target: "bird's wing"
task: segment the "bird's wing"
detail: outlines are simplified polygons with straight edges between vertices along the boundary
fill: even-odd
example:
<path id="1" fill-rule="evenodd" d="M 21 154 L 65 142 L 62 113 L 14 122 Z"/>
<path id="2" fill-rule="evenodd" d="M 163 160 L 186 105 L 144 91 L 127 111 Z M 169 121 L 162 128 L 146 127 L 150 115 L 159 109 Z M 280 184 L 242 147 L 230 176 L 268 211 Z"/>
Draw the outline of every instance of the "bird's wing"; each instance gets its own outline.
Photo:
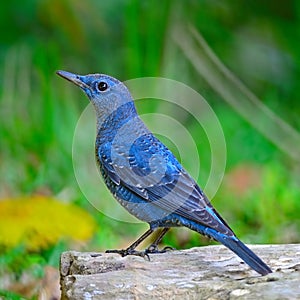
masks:
<path id="1" fill-rule="evenodd" d="M 127 163 L 124 162 L 124 152 L 120 153 L 119 158 L 116 154 L 111 162 L 102 162 L 109 173 L 109 175 L 116 184 L 121 184 L 125 186 L 130 190 L 141 197 L 145 200 L 156 205 L 170 213 L 175 213 L 181 216 L 207 226 L 225 234 L 233 235 L 232 230 L 212 206 L 203 192 L 197 184 L 183 168 L 169 149 L 160 142 L 156 137 L 149 133 L 137 139 L 131 146 L 129 151 L 126 155 L 126 159 Z"/>

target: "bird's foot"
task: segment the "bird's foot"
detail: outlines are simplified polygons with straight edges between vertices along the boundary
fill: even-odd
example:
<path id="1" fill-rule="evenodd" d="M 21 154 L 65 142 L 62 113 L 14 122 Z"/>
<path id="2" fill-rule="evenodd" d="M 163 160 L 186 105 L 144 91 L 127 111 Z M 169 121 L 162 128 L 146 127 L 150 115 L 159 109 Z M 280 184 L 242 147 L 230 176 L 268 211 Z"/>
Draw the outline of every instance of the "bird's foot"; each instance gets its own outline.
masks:
<path id="1" fill-rule="evenodd" d="M 144 251 L 138 251 L 131 248 L 126 248 L 128 249 L 112 250 L 106 250 L 105 253 L 115 253 L 119 254 L 123 257 L 128 256 L 126 255 L 130 255 L 139 256 L 145 258 L 150 261 L 150 258 L 146 250 Z"/>
<path id="2" fill-rule="evenodd" d="M 143 251 L 138 251 L 129 247 L 130 248 L 125 249 L 115 250 L 106 250 L 105 253 L 116 253 L 122 256 L 123 257 L 130 255 L 139 256 L 144 258 L 150 261 L 150 259 L 149 254 L 153 254 L 164 253 L 169 251 L 176 250 L 175 248 L 168 246 L 167 246 L 160 250 L 156 244 L 151 244 L 150 246 Z"/>
<path id="3" fill-rule="evenodd" d="M 154 244 L 152 244 L 147 248 L 145 249 L 145 253 L 147 254 L 151 254 L 164 253 L 169 251 L 176 250 L 175 248 L 168 246 L 164 247 L 163 249 L 159 250 L 158 245 Z"/>

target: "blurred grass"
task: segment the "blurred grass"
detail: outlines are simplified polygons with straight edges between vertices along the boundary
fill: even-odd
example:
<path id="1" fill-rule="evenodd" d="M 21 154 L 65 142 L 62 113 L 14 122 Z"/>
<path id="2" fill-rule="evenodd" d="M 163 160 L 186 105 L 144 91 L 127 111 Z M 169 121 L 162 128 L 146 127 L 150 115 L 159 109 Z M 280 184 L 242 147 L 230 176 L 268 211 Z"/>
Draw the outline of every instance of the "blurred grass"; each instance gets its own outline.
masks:
<path id="1" fill-rule="evenodd" d="M 123 80 L 144 76 L 163 76 L 184 82 L 198 91 L 206 98 L 219 118 L 223 128 L 227 145 L 227 170 L 224 183 L 213 202 L 243 241 L 254 243 L 278 243 L 300 242 L 299 205 L 299 166 L 263 137 L 235 112 L 218 98 L 204 82 L 169 38 L 169 28 L 180 19 L 191 23 L 200 31 L 223 62 L 276 113 L 296 129 L 300 129 L 299 115 L 300 61 L 299 27 L 300 7 L 299 2 L 288 0 L 283 7 L 280 1 L 237 1 L 134 1 L 116 0 L 107 2 L 70 0 L 41 1 L 33 0 L 22 2 L 13 0 L 0 3 L 1 42 L 0 47 L 0 151 L 0 196 L 6 198 L 20 195 L 45 194 L 55 195 L 63 201 L 71 201 L 88 211 L 95 218 L 99 229 L 86 249 L 97 250 L 126 246 L 147 227 L 143 224 L 125 224 L 108 218 L 91 207 L 79 190 L 72 168 L 72 139 L 76 123 L 82 111 L 87 104 L 87 100 L 80 91 L 55 76 L 55 70 L 63 69 L 83 74 L 97 72 L 106 73 Z M 209 143 L 201 127 L 192 117 L 173 107 L 170 111 L 191 133 L 197 143 L 201 160 L 201 176 L 199 183 L 204 184 L 210 165 L 210 154 Z M 235 169 L 244 164 L 251 167 L 259 166 L 260 185 L 249 187 L 246 194 L 233 194 L 226 184 Z M 206 244 L 207 240 L 192 232 L 176 228 L 166 237 L 165 242 L 179 248 Z M 159 101 L 137 101 L 139 113 L 159 112 L 161 108 Z M 166 137 L 164 141 L 177 154 L 176 146 Z M 11 255 L 7 249 L 1 252 L 4 258 Z M 42 264 L 46 264 L 50 261 L 47 255 Z M 67 249 L 69 245 L 65 244 L 59 250 Z M 187 166 L 193 164 L 193 156 Z M 16 272 L 12 266 L 11 271 Z"/>

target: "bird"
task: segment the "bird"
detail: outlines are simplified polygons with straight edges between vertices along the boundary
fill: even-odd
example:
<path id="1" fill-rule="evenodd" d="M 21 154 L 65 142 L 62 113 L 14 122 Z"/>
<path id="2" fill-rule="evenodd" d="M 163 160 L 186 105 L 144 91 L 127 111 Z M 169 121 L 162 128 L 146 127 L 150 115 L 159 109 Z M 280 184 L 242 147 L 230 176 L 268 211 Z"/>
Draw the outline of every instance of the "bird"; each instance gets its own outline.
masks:
<path id="1" fill-rule="evenodd" d="M 269 266 L 264 262 L 238 238 L 226 222 L 212 205 L 200 187 L 179 162 L 173 154 L 147 127 L 138 115 L 133 98 L 129 90 L 122 82 L 115 78 L 104 74 L 96 74 L 80 75 L 61 70 L 56 72 L 60 76 L 78 86 L 87 96 L 95 109 L 97 124 L 97 132 L 95 144 L 96 161 L 105 184 L 114 197 L 128 212 L 137 218 L 149 224 L 149 229 L 133 243 L 125 249 L 105 251 L 111 253 L 117 253 L 123 256 L 132 255 L 145 256 L 149 257 L 149 254 L 166 252 L 171 249 L 168 247 L 159 250 L 158 245 L 166 233 L 173 227 L 186 227 L 212 239 L 222 244 L 232 251 L 254 270 L 263 276 L 272 272 Z M 157 230 L 159 233 L 153 243 L 143 251 L 136 250 L 138 245 Z"/>

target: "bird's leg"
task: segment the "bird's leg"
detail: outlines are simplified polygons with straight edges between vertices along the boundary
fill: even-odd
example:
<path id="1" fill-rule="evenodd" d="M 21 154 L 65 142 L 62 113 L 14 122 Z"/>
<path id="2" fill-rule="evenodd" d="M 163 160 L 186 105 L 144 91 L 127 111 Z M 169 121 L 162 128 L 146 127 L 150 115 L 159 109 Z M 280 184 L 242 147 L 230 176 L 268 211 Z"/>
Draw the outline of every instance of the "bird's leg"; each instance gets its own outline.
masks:
<path id="1" fill-rule="evenodd" d="M 162 239 L 164 235 L 168 232 L 170 228 L 166 227 L 167 228 L 163 228 L 163 229 L 158 236 L 154 242 L 146 249 L 145 248 L 145 252 L 146 254 L 159 253 L 164 253 L 169 250 L 174 250 L 174 248 L 167 246 L 165 247 L 161 250 L 158 249 L 158 246 Z"/>
<path id="2" fill-rule="evenodd" d="M 148 231 L 147 231 L 126 249 L 114 250 L 106 250 L 106 253 L 117 253 L 121 255 L 123 257 L 129 255 L 134 255 L 144 257 L 146 256 L 150 261 L 150 259 L 147 252 L 146 254 L 146 251 L 139 251 L 135 250 L 136 247 L 150 235 L 152 234 L 154 230 L 150 228 Z"/>

